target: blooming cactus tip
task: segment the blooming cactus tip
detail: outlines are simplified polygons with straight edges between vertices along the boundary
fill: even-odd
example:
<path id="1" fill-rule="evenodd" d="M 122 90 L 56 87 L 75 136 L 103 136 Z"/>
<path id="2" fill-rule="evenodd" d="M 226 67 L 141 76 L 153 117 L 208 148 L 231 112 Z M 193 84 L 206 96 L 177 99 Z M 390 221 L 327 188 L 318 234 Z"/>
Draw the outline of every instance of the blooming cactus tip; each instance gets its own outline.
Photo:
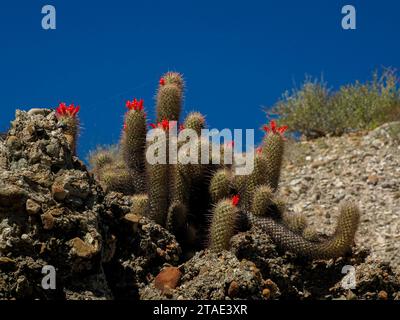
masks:
<path id="1" fill-rule="evenodd" d="M 56 109 L 56 116 L 59 117 L 67 116 L 72 117 L 76 117 L 80 109 L 80 107 L 79 105 L 75 107 L 73 103 L 68 106 L 63 102 L 62 101 Z"/>
<path id="2" fill-rule="evenodd" d="M 232 204 L 233 206 L 237 206 L 240 200 L 240 196 L 237 194 L 238 195 L 234 195 L 232 198 Z"/>
<path id="3" fill-rule="evenodd" d="M 142 99 L 138 100 L 135 98 L 131 101 L 128 100 L 126 103 L 126 107 L 130 110 L 141 111 L 144 109 L 144 100 Z"/>
<path id="4" fill-rule="evenodd" d="M 278 127 L 275 120 L 271 120 L 270 125 L 265 125 L 264 124 L 263 129 L 268 135 L 269 133 L 276 134 L 280 134 L 282 137 L 288 128 L 288 126 L 284 126 Z"/>
<path id="5" fill-rule="evenodd" d="M 162 121 L 156 124 L 153 123 L 149 124 L 150 127 L 154 129 L 158 128 L 164 130 L 164 131 L 168 130 L 173 127 L 174 123 L 175 122 L 168 121 L 167 119 L 163 119 Z"/>

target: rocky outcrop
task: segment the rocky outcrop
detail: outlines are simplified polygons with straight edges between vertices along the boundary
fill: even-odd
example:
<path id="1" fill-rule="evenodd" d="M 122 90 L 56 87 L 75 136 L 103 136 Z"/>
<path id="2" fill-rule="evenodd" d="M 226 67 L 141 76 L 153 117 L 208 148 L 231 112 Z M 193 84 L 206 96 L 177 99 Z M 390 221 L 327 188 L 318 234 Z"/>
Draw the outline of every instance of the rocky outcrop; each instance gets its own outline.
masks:
<path id="1" fill-rule="evenodd" d="M 131 203 L 130 199 L 119 194 L 111 194 L 105 195 L 83 163 L 77 158 L 73 156 L 52 111 L 44 109 L 36 109 L 29 112 L 16 111 L 16 117 L 4 141 L 0 141 L 0 298 L 81 299 L 109 299 L 117 297 L 137 297 L 138 288 L 144 283 L 151 272 L 157 275 L 163 263 L 176 263 L 180 254 L 180 249 L 173 236 L 159 226 L 145 218 L 129 215 Z M 53 266 L 56 272 L 56 289 L 43 289 L 42 281 L 46 273 L 42 273 L 44 266 Z"/>

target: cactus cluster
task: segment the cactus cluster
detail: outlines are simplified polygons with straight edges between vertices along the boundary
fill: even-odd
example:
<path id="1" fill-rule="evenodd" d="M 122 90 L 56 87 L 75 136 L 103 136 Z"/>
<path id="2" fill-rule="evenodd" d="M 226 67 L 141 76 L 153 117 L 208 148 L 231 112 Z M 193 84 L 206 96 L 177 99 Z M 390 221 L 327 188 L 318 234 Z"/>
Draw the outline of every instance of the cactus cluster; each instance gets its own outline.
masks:
<path id="1" fill-rule="evenodd" d="M 191 129 L 196 133 L 199 139 L 195 152 L 199 154 L 202 146 L 200 137 L 201 131 L 206 125 L 204 116 L 198 112 L 190 112 L 181 125 L 178 125 L 182 111 L 184 88 L 184 82 L 180 73 L 168 72 L 160 79 L 156 97 L 156 123 L 148 123 L 143 100 L 134 99 L 126 103 L 127 109 L 119 148 L 119 152 L 101 149 L 93 153 L 90 160 L 94 173 L 106 190 L 122 192 L 133 197 L 132 213 L 151 217 L 154 221 L 166 228 L 176 235 L 183 247 L 197 249 L 204 241 L 204 232 L 200 232 L 206 227 L 209 198 L 207 189 L 212 172 L 211 158 L 209 164 L 184 164 L 177 161 L 170 161 L 169 146 L 175 143 L 177 148 L 183 148 L 182 144 L 172 140 L 177 138 L 171 134 L 171 130 L 176 126 L 175 130 Z M 165 162 L 159 162 L 151 163 L 147 161 L 146 154 L 152 151 L 158 159 L 164 159 Z M 154 129 L 152 133 L 164 132 L 151 142 L 147 141 L 149 128 Z M 166 148 L 156 148 L 160 143 L 165 143 Z"/>
<path id="2" fill-rule="evenodd" d="M 359 222 L 360 213 L 356 205 L 350 202 L 346 202 L 341 205 L 340 214 L 334 234 L 326 239 L 320 239 L 315 231 L 307 225 L 305 215 L 286 213 L 284 201 L 277 194 L 281 168 L 284 151 L 285 139 L 283 135 L 288 127 L 277 127 L 275 121 L 271 121 L 270 126 L 264 126 L 266 135 L 261 146 L 256 149 L 255 156 L 254 170 L 250 175 L 234 177 L 232 181 L 233 189 L 237 188 L 240 199 L 239 209 L 253 226 L 258 226 L 269 235 L 274 242 L 283 249 L 304 257 L 314 259 L 339 257 L 347 253 L 351 249 Z M 237 207 L 230 205 L 224 200 L 215 209 L 214 216 L 211 235 L 211 248 L 217 250 L 228 249 L 229 243 L 226 239 L 232 235 L 231 223 L 228 219 L 237 219 Z M 224 194 L 228 186 L 221 183 L 222 179 L 218 178 L 210 189 L 213 194 Z"/>
<path id="3" fill-rule="evenodd" d="M 184 82 L 180 73 L 168 72 L 160 79 L 156 99 L 156 123 L 148 125 L 143 100 L 135 99 L 126 103 L 127 112 L 119 148 L 111 150 L 99 150 L 92 155 L 91 162 L 96 177 L 107 190 L 122 192 L 133 196 L 132 213 L 148 216 L 174 233 L 186 251 L 194 250 L 206 243 L 214 251 L 229 249 L 230 240 L 238 228 L 239 222 L 243 217 L 253 225 L 261 227 L 275 243 L 284 249 L 308 258 L 326 258 L 335 257 L 345 254 L 351 247 L 358 224 L 359 214 L 357 207 L 349 203 L 342 205 L 341 212 L 335 233 L 329 239 L 321 240 L 308 225 L 304 216 L 288 214 L 285 209 L 285 203 L 277 194 L 285 143 L 284 133 L 287 127 L 277 127 L 274 121 L 264 127 L 266 133 L 261 146 L 254 151 L 254 171 L 248 175 L 236 175 L 231 164 L 213 164 L 213 154 L 206 164 L 187 164 L 172 161 L 168 148 L 157 148 L 157 144 L 164 143 L 168 146 L 175 144 L 180 151 L 184 148 L 184 144 L 174 142 L 175 137 L 170 134 L 172 126 L 177 126 L 176 130 L 192 128 L 199 138 L 194 150 L 200 155 L 202 148 L 211 148 L 201 137 L 201 130 L 206 127 L 205 117 L 199 111 L 188 114 L 182 124 L 178 125 L 182 111 L 184 88 Z M 146 139 L 149 126 L 165 133 L 150 142 Z M 151 149 L 159 159 L 165 159 L 165 163 L 147 161 L 146 155 Z M 218 157 L 223 158 L 228 148 L 221 148 Z"/>

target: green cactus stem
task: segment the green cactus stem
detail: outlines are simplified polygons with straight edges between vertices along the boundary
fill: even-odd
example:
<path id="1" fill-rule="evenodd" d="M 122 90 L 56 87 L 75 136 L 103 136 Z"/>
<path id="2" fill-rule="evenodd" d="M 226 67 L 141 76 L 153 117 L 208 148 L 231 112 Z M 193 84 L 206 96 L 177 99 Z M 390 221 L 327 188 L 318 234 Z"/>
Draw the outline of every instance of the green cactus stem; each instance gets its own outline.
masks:
<path id="1" fill-rule="evenodd" d="M 120 192 L 124 194 L 132 194 L 135 189 L 132 183 L 132 178 L 122 162 L 115 162 L 117 163 L 109 164 L 105 165 L 97 174 L 100 182 L 106 192 L 114 191 L 116 192 Z"/>
<path id="2" fill-rule="evenodd" d="M 133 178 L 133 183 L 135 188 L 135 192 L 140 193 L 144 193 L 146 190 L 145 167 L 145 157 L 146 135 L 147 131 L 146 126 L 146 115 L 143 106 L 143 100 L 134 99 L 133 101 L 128 101 L 126 105 L 129 110 L 126 115 L 123 135 L 121 140 L 122 152 L 126 166 L 130 172 L 130 174 Z"/>
<path id="3" fill-rule="evenodd" d="M 187 115 L 187 116 L 184 122 L 184 128 L 194 130 L 198 135 L 199 137 L 201 134 L 201 130 L 205 128 L 206 124 L 205 123 L 205 117 L 199 112 L 192 112 Z"/>
<path id="4" fill-rule="evenodd" d="M 81 106 L 76 106 L 76 107 L 72 104 L 68 106 L 64 103 L 60 103 L 56 110 L 55 114 L 57 118 L 59 126 L 62 128 L 64 136 L 66 139 L 71 151 L 73 155 L 76 155 L 76 150 L 77 140 L 79 129 L 79 120 L 77 116 Z"/>
<path id="5" fill-rule="evenodd" d="M 231 237 L 234 235 L 235 230 L 235 226 L 239 211 L 237 204 L 238 198 L 236 196 L 232 199 L 227 198 L 219 201 L 216 205 L 213 210 L 213 215 L 210 230 L 210 249 L 214 251 L 220 251 L 224 250 L 229 249 Z"/>
<path id="6" fill-rule="evenodd" d="M 359 223 L 360 214 L 357 206 L 352 203 L 345 203 L 341 205 L 340 212 L 336 229 L 333 235 L 326 240 L 318 241 L 311 241 L 289 229 L 286 225 L 279 222 L 269 217 L 265 216 L 261 218 L 249 213 L 247 214 L 251 224 L 259 226 L 270 236 L 273 241 L 283 249 L 291 252 L 303 257 L 314 259 L 327 259 L 339 257 L 344 255 L 350 251 L 352 246 Z"/>
<path id="7" fill-rule="evenodd" d="M 132 200 L 133 204 L 131 208 L 131 212 L 139 216 L 144 216 L 147 214 L 149 203 L 148 195 L 146 194 L 134 194 L 136 195 L 132 196 Z"/>
<path id="8" fill-rule="evenodd" d="M 265 180 L 265 175 L 267 168 L 267 162 L 266 157 L 262 154 L 255 154 L 254 161 L 254 167 L 253 171 L 250 175 L 246 176 L 241 176 L 237 177 L 236 182 L 236 188 L 238 188 L 239 193 L 241 197 L 241 207 L 246 211 L 251 210 L 251 206 L 254 193 L 257 187 L 264 184 Z"/>
<path id="9" fill-rule="evenodd" d="M 265 179 L 264 183 L 270 186 L 274 192 L 277 190 L 279 182 L 281 170 L 284 151 L 284 139 L 283 134 L 287 128 L 286 126 L 282 127 L 276 127 L 275 121 L 271 121 L 270 126 L 264 126 L 264 129 L 267 133 L 263 143 L 262 150 L 262 154 L 266 160 L 265 174 Z"/>
<path id="10" fill-rule="evenodd" d="M 273 194 L 272 190 L 269 186 L 265 185 L 259 185 L 255 190 L 252 201 L 252 213 L 257 216 L 262 216 L 267 214 L 268 210 L 268 209 L 273 203 Z"/>
<path id="11" fill-rule="evenodd" d="M 149 214 L 152 219 L 157 223 L 161 225 L 165 225 L 166 219 L 166 215 L 168 211 L 169 190 L 167 185 L 169 176 L 168 171 L 168 164 L 148 164 L 147 168 L 148 176 L 148 184 L 149 206 Z"/>
<path id="12" fill-rule="evenodd" d="M 289 229 L 296 233 L 301 234 L 303 233 L 307 226 L 307 220 L 304 214 L 295 213 L 297 214 L 285 212 L 282 216 L 283 221 L 287 226 Z"/>
<path id="13" fill-rule="evenodd" d="M 231 184 L 232 176 L 231 171 L 225 168 L 226 169 L 220 169 L 216 171 L 212 178 L 210 182 L 209 190 L 211 197 L 212 201 L 215 203 L 224 198 L 228 197 L 230 193 L 231 189 Z"/>
<path id="14" fill-rule="evenodd" d="M 161 122 L 163 120 L 175 121 L 179 121 L 179 119 L 182 107 L 183 95 L 183 87 L 184 85 L 182 77 L 179 73 L 169 72 L 162 77 L 161 77 L 156 99 L 156 104 L 157 122 Z"/>
<path id="15" fill-rule="evenodd" d="M 115 162 L 117 158 L 117 152 L 111 147 L 109 148 L 99 148 L 95 151 L 91 152 L 89 158 L 89 163 L 95 174 L 99 174 L 98 173 L 105 165 L 107 165 L 111 164 Z"/>

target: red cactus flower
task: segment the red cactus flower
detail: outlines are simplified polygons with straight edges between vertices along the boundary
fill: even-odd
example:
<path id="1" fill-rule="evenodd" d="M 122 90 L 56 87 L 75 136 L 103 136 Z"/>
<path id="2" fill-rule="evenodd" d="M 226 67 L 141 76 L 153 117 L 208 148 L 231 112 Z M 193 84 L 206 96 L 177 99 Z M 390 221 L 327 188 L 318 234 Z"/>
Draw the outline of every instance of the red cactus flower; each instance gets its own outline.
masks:
<path id="1" fill-rule="evenodd" d="M 232 198 L 232 204 L 233 206 L 237 206 L 240 200 L 240 196 L 237 194 L 238 195 L 234 195 Z"/>
<path id="2" fill-rule="evenodd" d="M 157 124 L 152 123 L 148 125 L 153 129 L 157 128 L 164 129 L 162 130 L 166 131 L 173 127 L 174 124 L 171 122 L 165 119 L 163 120 Z"/>
<path id="3" fill-rule="evenodd" d="M 161 121 L 161 127 L 165 130 L 169 129 L 170 128 L 170 124 L 168 120 L 164 119 Z"/>
<path id="4" fill-rule="evenodd" d="M 270 126 L 266 125 L 263 126 L 263 130 L 268 134 L 269 133 L 275 134 L 279 134 L 282 136 L 283 136 L 285 132 L 288 128 L 288 126 L 277 127 L 276 123 L 273 119 L 270 123 Z"/>
<path id="5" fill-rule="evenodd" d="M 256 148 L 256 152 L 257 154 L 261 154 L 263 150 L 263 149 L 261 146 Z"/>
<path id="6" fill-rule="evenodd" d="M 126 107 L 130 110 L 140 111 L 143 110 L 144 106 L 143 107 L 144 102 L 143 99 L 138 100 L 135 98 L 131 101 L 128 100 L 126 103 Z"/>
<path id="7" fill-rule="evenodd" d="M 59 105 L 56 109 L 56 116 L 58 117 L 67 116 L 72 117 L 76 117 L 76 116 L 80 109 L 80 106 L 76 106 L 75 108 L 74 104 L 71 104 L 68 106 L 63 102 L 59 104 Z"/>
<path id="8" fill-rule="evenodd" d="M 164 78 L 160 78 L 159 82 L 160 86 L 164 86 L 165 84 L 165 79 Z"/>
<path id="9" fill-rule="evenodd" d="M 180 124 L 179 127 L 179 131 L 181 131 L 185 129 L 185 128 L 184 124 Z"/>

